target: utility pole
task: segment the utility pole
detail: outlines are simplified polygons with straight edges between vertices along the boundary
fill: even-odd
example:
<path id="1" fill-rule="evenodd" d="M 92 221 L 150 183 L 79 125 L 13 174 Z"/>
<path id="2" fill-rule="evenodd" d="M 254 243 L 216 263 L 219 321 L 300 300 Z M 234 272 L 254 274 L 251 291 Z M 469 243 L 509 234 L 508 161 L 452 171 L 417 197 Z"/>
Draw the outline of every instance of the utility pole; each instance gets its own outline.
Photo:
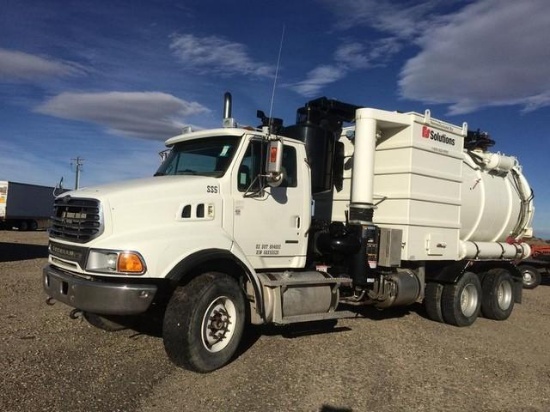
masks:
<path id="1" fill-rule="evenodd" d="M 72 159 L 75 163 L 76 169 L 75 188 L 75 190 L 78 190 L 79 188 L 80 175 L 83 164 L 83 159 L 78 156 L 76 159 Z"/>

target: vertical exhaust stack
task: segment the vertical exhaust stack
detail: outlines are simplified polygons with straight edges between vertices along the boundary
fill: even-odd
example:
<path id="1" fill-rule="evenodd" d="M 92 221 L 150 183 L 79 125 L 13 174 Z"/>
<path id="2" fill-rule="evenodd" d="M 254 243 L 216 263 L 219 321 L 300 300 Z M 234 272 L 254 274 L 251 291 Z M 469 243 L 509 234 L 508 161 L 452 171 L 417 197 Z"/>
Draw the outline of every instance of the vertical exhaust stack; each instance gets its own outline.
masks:
<path id="1" fill-rule="evenodd" d="M 356 127 L 355 131 L 351 193 L 351 199 L 349 209 L 349 218 L 350 228 L 356 231 L 361 245 L 359 253 L 355 254 L 351 260 L 350 273 L 356 286 L 365 286 L 369 284 L 369 270 L 377 268 L 378 254 L 379 228 L 373 224 L 374 207 L 373 199 L 375 149 L 376 147 L 377 121 L 370 114 L 370 109 L 357 109 L 356 114 Z"/>
<path id="2" fill-rule="evenodd" d="M 224 94 L 223 121 L 223 127 L 228 128 L 236 127 L 236 123 L 234 118 L 232 118 L 232 98 L 231 93 L 227 92 Z"/>
<path id="3" fill-rule="evenodd" d="M 373 201 L 374 171 L 374 165 L 376 144 L 377 122 L 375 119 L 368 115 L 369 109 L 358 109 L 356 112 L 356 127 L 354 144 L 353 167 L 349 223 L 366 224 L 372 224 L 374 208 Z"/>
<path id="4" fill-rule="evenodd" d="M 232 106 L 232 98 L 231 93 L 227 92 L 224 95 L 224 112 L 223 110 L 224 115 L 224 119 L 226 119 L 231 118 Z"/>

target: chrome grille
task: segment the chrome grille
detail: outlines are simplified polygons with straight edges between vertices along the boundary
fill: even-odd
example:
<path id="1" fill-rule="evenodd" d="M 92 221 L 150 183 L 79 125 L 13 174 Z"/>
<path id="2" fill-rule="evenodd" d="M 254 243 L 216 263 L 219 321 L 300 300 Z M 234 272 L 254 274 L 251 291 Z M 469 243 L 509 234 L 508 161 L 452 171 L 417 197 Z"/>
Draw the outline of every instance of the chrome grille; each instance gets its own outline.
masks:
<path id="1" fill-rule="evenodd" d="M 100 201 L 93 199 L 72 198 L 69 195 L 55 200 L 54 205 L 54 213 L 50 229 L 50 237 L 56 238 L 78 243 L 85 243 L 93 239 L 101 234 L 103 230 L 103 222 Z"/>

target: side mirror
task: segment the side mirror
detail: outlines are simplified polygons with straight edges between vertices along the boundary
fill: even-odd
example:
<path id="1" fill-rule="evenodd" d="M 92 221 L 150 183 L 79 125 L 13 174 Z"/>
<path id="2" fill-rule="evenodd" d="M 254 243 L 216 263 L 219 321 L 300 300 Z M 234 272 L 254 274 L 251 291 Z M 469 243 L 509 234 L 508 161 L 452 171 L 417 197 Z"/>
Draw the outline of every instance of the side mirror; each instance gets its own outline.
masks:
<path id="1" fill-rule="evenodd" d="M 279 186 L 283 180 L 282 160 L 283 152 L 283 144 L 281 140 L 270 140 L 268 144 L 267 155 L 266 168 L 267 182 L 270 186 L 275 187 Z"/>

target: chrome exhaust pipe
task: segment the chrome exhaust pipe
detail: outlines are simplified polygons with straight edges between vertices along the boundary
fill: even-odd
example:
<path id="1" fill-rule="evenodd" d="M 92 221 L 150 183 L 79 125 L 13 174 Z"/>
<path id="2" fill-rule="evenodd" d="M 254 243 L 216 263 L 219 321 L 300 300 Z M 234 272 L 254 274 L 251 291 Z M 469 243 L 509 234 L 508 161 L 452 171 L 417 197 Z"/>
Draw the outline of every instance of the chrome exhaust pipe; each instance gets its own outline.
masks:
<path id="1" fill-rule="evenodd" d="M 227 92 L 224 95 L 224 109 L 223 111 L 224 119 L 228 119 L 232 117 L 232 98 L 231 93 Z"/>

